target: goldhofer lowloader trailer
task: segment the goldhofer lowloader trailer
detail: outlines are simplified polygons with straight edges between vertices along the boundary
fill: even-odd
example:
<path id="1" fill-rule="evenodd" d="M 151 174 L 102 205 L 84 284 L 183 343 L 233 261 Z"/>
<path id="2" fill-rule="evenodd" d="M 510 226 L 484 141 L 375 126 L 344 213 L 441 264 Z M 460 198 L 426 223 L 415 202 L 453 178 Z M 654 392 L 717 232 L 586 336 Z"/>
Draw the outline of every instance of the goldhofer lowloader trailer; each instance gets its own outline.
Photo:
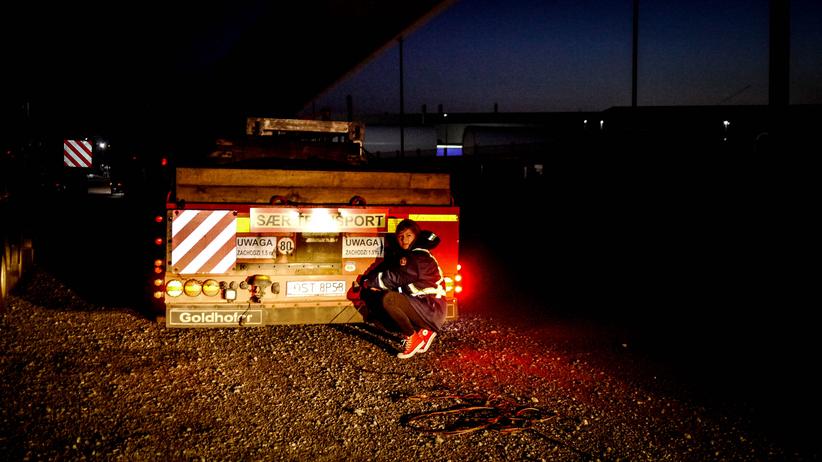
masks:
<path id="1" fill-rule="evenodd" d="M 156 237 L 157 247 L 165 247 L 164 258 L 155 260 L 154 298 L 169 327 L 219 327 L 282 324 L 363 322 L 351 295 L 357 277 L 395 248 L 393 233 L 398 222 L 409 217 L 441 237 L 441 243 L 433 252 L 444 273 L 447 292 L 448 319 L 457 317 L 457 293 L 461 290 L 458 261 L 459 229 L 459 208 L 452 203 L 449 174 L 370 171 L 212 168 L 177 168 L 174 194 L 167 204 L 165 213 L 154 220 L 165 223 L 165 236 Z"/>

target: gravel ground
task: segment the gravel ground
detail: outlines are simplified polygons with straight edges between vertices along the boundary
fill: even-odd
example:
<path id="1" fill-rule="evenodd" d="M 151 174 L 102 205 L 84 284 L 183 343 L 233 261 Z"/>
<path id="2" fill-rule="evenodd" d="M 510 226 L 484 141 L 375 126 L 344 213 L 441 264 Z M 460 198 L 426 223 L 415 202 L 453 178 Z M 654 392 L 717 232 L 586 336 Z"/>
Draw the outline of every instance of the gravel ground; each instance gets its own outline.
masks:
<path id="1" fill-rule="evenodd" d="M 816 456 L 792 452 L 755 432 L 749 422 L 723 410 L 699 404 L 687 390 L 620 344 L 615 334 L 595 325 L 566 321 L 527 326 L 470 314 L 448 324 L 429 352 L 402 361 L 394 356 L 400 340 L 364 324 L 274 326 L 240 329 L 171 330 L 127 308 L 97 306 L 83 299 L 41 268 L 17 290 L 0 320 L 2 403 L 0 410 L 0 451 L 7 460 L 388 460 L 412 456 L 424 460 L 625 460 L 636 461 L 695 460 L 812 460 Z"/>

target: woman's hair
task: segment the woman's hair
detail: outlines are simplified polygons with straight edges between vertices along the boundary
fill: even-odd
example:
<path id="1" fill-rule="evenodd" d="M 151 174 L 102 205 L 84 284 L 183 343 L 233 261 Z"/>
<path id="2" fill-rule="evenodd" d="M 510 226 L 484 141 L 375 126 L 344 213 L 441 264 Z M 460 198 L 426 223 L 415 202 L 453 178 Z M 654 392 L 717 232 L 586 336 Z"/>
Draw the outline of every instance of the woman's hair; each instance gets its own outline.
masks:
<path id="1" fill-rule="evenodd" d="M 409 229 L 413 232 L 415 236 L 419 235 L 421 230 L 418 224 L 413 220 L 406 218 L 399 222 L 396 228 L 396 234 L 398 234 L 408 229 Z"/>

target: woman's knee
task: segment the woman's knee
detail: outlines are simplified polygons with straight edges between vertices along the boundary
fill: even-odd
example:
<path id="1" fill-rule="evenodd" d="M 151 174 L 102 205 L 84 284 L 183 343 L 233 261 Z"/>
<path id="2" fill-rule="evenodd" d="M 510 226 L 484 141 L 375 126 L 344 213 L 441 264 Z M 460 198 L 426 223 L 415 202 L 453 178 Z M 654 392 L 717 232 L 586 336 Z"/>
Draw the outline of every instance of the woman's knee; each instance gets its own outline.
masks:
<path id="1" fill-rule="evenodd" d="M 384 293 L 382 300 L 382 304 L 387 308 L 400 308 L 403 304 L 407 303 L 403 295 L 397 292 L 392 291 L 388 291 Z"/>

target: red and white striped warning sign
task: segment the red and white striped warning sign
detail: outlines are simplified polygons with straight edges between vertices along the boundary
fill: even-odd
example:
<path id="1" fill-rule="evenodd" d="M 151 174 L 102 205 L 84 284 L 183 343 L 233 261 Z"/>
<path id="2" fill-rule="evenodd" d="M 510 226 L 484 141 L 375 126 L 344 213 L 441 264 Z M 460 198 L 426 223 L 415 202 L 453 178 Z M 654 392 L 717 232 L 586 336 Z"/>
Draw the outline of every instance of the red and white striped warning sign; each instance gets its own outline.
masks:
<path id="1" fill-rule="evenodd" d="M 64 140 L 64 165 L 70 167 L 92 167 L 92 147 L 91 142 L 83 140 Z"/>
<path id="2" fill-rule="evenodd" d="M 172 268 L 181 274 L 223 274 L 230 270 L 236 262 L 237 249 L 236 236 L 236 213 L 232 211 L 216 210 L 183 210 L 174 216 L 172 222 Z"/>

